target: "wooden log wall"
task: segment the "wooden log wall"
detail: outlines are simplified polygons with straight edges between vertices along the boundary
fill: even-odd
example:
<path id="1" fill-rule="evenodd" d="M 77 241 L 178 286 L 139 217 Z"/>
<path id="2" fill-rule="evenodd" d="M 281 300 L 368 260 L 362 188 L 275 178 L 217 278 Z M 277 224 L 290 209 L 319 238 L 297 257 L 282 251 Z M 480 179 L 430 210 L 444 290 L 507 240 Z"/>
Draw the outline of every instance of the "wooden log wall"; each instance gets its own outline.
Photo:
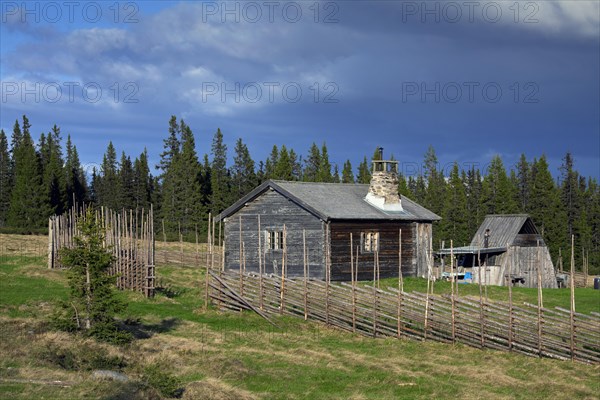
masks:
<path id="1" fill-rule="evenodd" d="M 225 253 L 225 269 L 238 269 L 241 262 L 241 255 L 244 254 L 246 271 L 281 274 L 283 263 L 283 248 L 269 249 L 264 232 L 273 231 L 283 233 L 284 227 L 287 232 L 286 276 L 302 276 L 304 263 L 303 244 L 304 239 L 307 250 L 307 262 L 310 276 L 324 278 L 324 228 L 323 223 L 319 218 L 308 212 L 275 191 L 268 191 L 225 220 L 224 231 Z"/>
<path id="2" fill-rule="evenodd" d="M 143 292 L 148 297 L 152 297 L 154 293 L 156 276 L 155 269 L 155 253 L 153 219 L 153 209 L 124 210 L 120 213 L 102 207 L 95 210 L 95 217 L 102 225 L 105 233 L 104 246 L 112 252 L 114 261 L 109 270 L 110 274 L 117 277 L 116 282 L 117 287 L 121 289 L 129 289 Z M 79 234 L 77 224 L 86 211 L 86 206 L 79 207 L 75 205 L 64 214 L 51 217 L 49 221 L 48 268 L 62 268 L 60 261 L 60 249 L 65 247 L 72 248 L 74 244 L 74 238 Z"/>
<path id="3" fill-rule="evenodd" d="M 404 276 L 416 276 L 417 272 L 416 255 L 417 248 L 415 239 L 416 233 L 416 224 L 411 222 L 399 222 L 395 221 L 385 222 L 343 221 L 335 221 L 330 224 L 331 232 L 331 280 L 338 281 L 350 281 L 351 263 L 349 258 L 354 257 L 354 264 L 358 265 L 355 273 L 359 280 L 371 280 L 373 276 L 373 266 L 378 260 L 380 278 L 398 277 L 399 230 L 402 229 L 402 271 Z M 371 252 L 363 252 L 361 248 L 361 233 L 370 230 L 377 231 L 379 235 L 379 251 L 377 255 Z M 352 234 L 352 240 L 353 254 L 350 250 L 350 234 Z"/>

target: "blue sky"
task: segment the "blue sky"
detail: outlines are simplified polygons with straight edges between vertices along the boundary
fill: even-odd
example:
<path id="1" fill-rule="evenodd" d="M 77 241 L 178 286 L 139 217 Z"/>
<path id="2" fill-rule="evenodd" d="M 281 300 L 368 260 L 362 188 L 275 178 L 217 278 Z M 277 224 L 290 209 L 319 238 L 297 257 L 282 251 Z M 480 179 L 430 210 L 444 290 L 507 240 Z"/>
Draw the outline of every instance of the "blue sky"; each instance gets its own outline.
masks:
<path id="1" fill-rule="evenodd" d="M 466 167 L 473 164 L 483 168 L 498 153 L 510 168 L 523 152 L 531 159 L 545 153 L 555 176 L 567 150 L 574 154 L 577 169 L 586 176 L 600 177 L 600 2 L 580 1 L 488 1 L 460 2 L 417 1 L 180 2 L 172 1 L 114 2 L 2 2 L 0 77 L 2 81 L 0 125 L 9 135 L 15 120 L 25 113 L 29 117 L 35 138 L 56 124 L 74 139 L 83 163 L 90 167 L 99 162 L 110 139 L 118 150 L 136 156 L 147 146 L 152 161 L 157 163 L 171 114 L 183 118 L 195 133 L 199 155 L 209 152 L 213 134 L 220 126 L 231 152 L 238 136 L 247 143 L 255 161 L 266 158 L 273 144 L 285 144 L 305 156 L 311 143 L 327 143 L 331 160 L 341 166 L 349 158 L 355 167 L 379 145 L 400 160 L 405 174 L 416 172 L 430 143 L 435 148 L 443 168 L 455 161 Z"/>

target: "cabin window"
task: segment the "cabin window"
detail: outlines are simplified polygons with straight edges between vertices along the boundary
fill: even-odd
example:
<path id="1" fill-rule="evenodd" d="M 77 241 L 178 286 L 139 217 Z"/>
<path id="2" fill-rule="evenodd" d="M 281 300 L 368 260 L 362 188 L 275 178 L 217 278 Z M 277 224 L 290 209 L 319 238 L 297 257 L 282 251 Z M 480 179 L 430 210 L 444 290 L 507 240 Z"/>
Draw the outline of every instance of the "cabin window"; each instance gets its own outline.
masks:
<path id="1" fill-rule="evenodd" d="M 379 232 L 373 231 L 366 231 L 361 233 L 361 248 L 363 253 L 373 253 L 379 250 Z"/>
<path id="2" fill-rule="evenodd" d="M 266 248 L 270 250 L 279 250 L 283 249 L 283 232 L 281 231 L 267 230 L 265 232 L 266 244 Z"/>

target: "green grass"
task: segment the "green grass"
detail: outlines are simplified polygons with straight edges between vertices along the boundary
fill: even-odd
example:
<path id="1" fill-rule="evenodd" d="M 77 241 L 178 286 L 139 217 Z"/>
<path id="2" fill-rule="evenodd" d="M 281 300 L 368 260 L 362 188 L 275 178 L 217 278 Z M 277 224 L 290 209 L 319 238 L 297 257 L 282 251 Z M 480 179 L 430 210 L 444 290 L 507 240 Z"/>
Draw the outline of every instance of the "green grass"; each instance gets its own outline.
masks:
<path id="1" fill-rule="evenodd" d="M 126 291 L 118 293 L 128 301 L 128 309 L 121 317 L 139 318 L 139 328 L 150 336 L 121 347 L 100 343 L 77 336 L 50 331 L 46 322 L 55 300 L 65 298 L 68 293 L 64 271 L 50 271 L 44 267 L 45 259 L 32 257 L 2 257 L 0 264 L 0 399 L 85 399 L 141 399 L 160 398 L 160 394 L 145 382 L 144 371 L 148 365 L 157 365 L 159 370 L 177 377 L 185 389 L 182 398 L 247 399 L 255 398 L 268 399 L 456 399 L 577 399 L 596 398 L 600 388 L 600 366 L 525 357 L 508 353 L 428 342 L 365 338 L 292 317 L 275 317 L 278 329 L 253 313 L 218 312 L 212 307 L 204 312 L 204 273 L 201 269 L 170 265 L 157 265 L 162 285 L 170 290 L 146 300 L 141 294 Z M 91 380 L 88 370 L 67 370 L 52 362 L 47 349 L 67 349 L 75 355 L 93 352 L 124 359 L 123 372 L 132 379 L 126 384 Z M 600 291 L 577 289 L 578 311 L 593 310 L 598 303 Z M 549 307 L 555 304 L 568 307 L 569 290 L 544 290 L 544 304 Z M 537 290 L 517 288 L 514 301 L 536 303 Z M 425 291 L 427 282 L 419 279 L 405 279 L 405 290 Z M 507 294 L 505 288 L 489 287 L 488 297 L 503 300 Z M 460 285 L 460 294 L 479 296 L 478 286 Z M 435 293 L 450 293 L 449 282 L 435 282 Z M 54 380 L 72 382 L 67 388 L 42 383 Z M 383 280 L 381 287 L 397 287 L 397 280 Z M 29 379 L 37 383 L 17 382 Z"/>

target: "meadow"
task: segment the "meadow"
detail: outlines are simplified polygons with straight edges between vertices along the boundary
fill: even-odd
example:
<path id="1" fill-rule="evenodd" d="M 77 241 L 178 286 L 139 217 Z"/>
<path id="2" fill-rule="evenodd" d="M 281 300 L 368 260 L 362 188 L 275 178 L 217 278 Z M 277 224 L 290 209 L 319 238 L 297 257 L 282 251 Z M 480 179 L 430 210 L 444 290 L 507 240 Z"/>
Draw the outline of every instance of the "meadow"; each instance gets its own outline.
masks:
<path id="1" fill-rule="evenodd" d="M 43 255 L 45 237 L 0 235 L 0 399 L 157 399 L 173 396 L 189 399 L 455 399 L 597 399 L 600 392 L 600 366 L 529 357 L 503 352 L 429 342 L 366 338 L 291 317 L 276 317 L 278 329 L 253 313 L 222 312 L 204 304 L 204 269 L 158 260 L 159 289 L 154 298 L 146 299 L 140 293 L 118 292 L 128 303 L 127 311 L 120 315 L 123 326 L 137 337 L 131 344 L 115 346 L 79 336 L 52 330 L 49 320 L 56 301 L 67 297 L 68 293 L 64 271 L 46 269 L 47 261 Z M 576 290 L 577 312 L 600 311 L 600 291 L 587 288 Z M 545 307 L 569 307 L 569 290 L 544 290 Z M 119 371 L 128 378 L 127 382 L 99 380 L 92 377 L 95 370 Z M 537 303 L 536 289 L 515 288 L 513 301 Z M 426 281 L 419 279 L 405 279 L 405 291 L 426 291 Z M 489 299 L 506 300 L 507 288 L 489 287 Z M 473 285 L 459 285 L 460 295 L 479 296 L 479 288 Z M 435 293 L 450 292 L 449 282 L 435 282 Z M 397 286 L 397 280 L 385 280 L 380 286 Z"/>

